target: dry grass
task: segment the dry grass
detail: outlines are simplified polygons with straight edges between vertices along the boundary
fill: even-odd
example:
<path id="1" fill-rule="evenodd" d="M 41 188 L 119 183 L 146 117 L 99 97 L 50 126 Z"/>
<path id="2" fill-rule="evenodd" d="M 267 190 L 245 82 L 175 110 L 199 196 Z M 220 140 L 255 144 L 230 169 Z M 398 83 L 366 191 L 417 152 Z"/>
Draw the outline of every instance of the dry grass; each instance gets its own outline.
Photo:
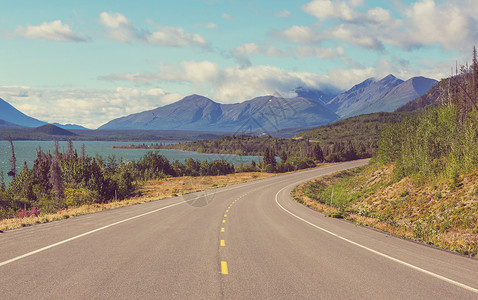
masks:
<path id="1" fill-rule="evenodd" d="M 162 180 L 148 182 L 138 187 L 138 196 L 120 201 L 113 201 L 106 203 L 85 205 L 78 207 L 72 207 L 58 211 L 59 212 L 48 214 L 41 214 L 35 218 L 35 216 L 23 218 L 4 219 L 0 220 L 0 230 L 6 230 L 59 220 L 100 211 L 149 202 L 177 196 L 184 194 L 246 182 L 274 176 L 277 174 L 253 172 L 241 173 L 218 176 L 190 177 L 191 176 L 170 178 Z"/>
<path id="2" fill-rule="evenodd" d="M 348 204 L 345 209 L 348 214 L 347 219 L 355 223 L 376 228 L 403 237 L 423 242 L 471 256 L 478 256 L 478 171 L 460 177 L 458 182 L 451 180 L 445 180 L 435 183 L 425 183 L 421 180 L 406 177 L 398 182 L 391 182 L 391 176 L 393 169 L 393 164 L 379 169 L 369 168 L 350 180 L 354 180 L 356 184 L 354 188 L 348 191 L 349 195 L 358 195 L 356 199 Z M 310 207 L 329 215 L 334 212 L 334 208 L 330 208 L 304 195 L 308 184 L 332 185 L 331 181 L 338 180 L 333 176 L 303 184 L 296 189 L 294 196 L 299 201 Z"/>

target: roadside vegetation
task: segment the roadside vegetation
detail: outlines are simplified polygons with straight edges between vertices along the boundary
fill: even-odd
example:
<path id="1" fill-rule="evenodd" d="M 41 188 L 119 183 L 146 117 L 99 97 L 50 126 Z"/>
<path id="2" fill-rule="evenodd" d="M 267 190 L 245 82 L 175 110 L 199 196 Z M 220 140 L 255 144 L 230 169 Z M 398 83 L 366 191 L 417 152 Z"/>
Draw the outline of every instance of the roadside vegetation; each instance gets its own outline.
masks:
<path id="1" fill-rule="evenodd" d="M 35 207 L 29 208 L 25 207 L 19 211 L 17 216 L 13 218 L 0 219 L 0 231 L 65 219 L 77 216 L 101 211 L 111 209 L 138 204 L 179 196 L 190 193 L 251 181 L 273 176 L 275 174 L 255 172 L 249 172 L 245 173 L 237 173 L 225 175 L 213 176 L 205 176 L 201 177 L 195 176 L 171 177 L 158 180 L 152 180 L 136 185 L 135 195 L 122 200 L 109 200 L 102 203 L 96 202 L 86 203 L 82 205 L 65 207 L 52 212 L 40 211 Z"/>
<path id="2" fill-rule="evenodd" d="M 427 108 L 417 115 L 411 116 L 385 126 L 380 135 L 377 152 L 369 166 L 363 169 L 342 172 L 329 177 L 317 179 L 300 186 L 294 191 L 294 197 L 299 201 L 331 216 L 345 218 L 361 224 L 378 228 L 397 235 L 437 246 L 464 254 L 474 256 L 478 255 L 478 146 L 478 62 L 475 50 L 471 67 L 463 66 L 460 73 L 446 80 L 446 89 L 442 90 L 440 101 L 442 105 Z"/>
<path id="3" fill-rule="evenodd" d="M 113 156 L 104 159 L 100 156 L 90 157 L 85 155 L 84 146 L 80 155 L 73 149 L 73 143 L 69 139 L 67 153 L 61 153 L 56 142 L 54 154 L 43 152 L 41 148 L 37 148 L 37 156 L 31 169 L 25 164 L 18 174 L 13 142 L 10 140 L 12 152 L 11 163 L 11 170 L 6 174 L 13 179 L 7 187 L 5 183 L 3 170 L 0 171 L 0 219 L 15 217 L 22 217 L 44 213 L 53 213 L 59 210 L 90 204 L 100 204 L 112 201 L 119 201 L 134 195 L 137 191 L 138 186 L 152 180 L 160 180 L 174 177 L 195 176 L 217 176 L 231 174 L 235 172 L 234 166 L 225 160 L 205 161 L 201 162 L 197 160 L 189 159 L 183 162 L 176 161 L 170 162 L 163 156 L 155 152 L 148 152 L 144 157 L 137 161 L 126 162 Z"/>

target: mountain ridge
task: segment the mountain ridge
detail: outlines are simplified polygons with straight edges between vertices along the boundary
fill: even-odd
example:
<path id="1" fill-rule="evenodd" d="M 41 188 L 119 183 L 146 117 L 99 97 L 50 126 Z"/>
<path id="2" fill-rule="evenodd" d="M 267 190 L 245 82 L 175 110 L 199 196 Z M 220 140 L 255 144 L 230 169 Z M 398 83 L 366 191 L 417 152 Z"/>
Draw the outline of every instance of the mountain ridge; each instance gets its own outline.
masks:
<path id="1" fill-rule="evenodd" d="M 437 82 L 436 80 L 427 78 L 421 76 L 413 77 L 405 81 L 397 78 L 390 74 L 380 80 L 370 78 L 356 85 L 349 90 L 337 96 L 328 103 L 329 107 L 335 108 L 337 113 L 342 119 L 358 115 L 379 112 L 391 112 L 411 101 L 421 96 L 433 87 Z"/>
<path id="2" fill-rule="evenodd" d="M 30 127 L 36 127 L 41 126 L 47 124 L 47 123 L 31 117 L 25 114 L 4 100 L 0 98 L 0 119 L 5 121 L 11 123 L 21 126 Z"/>
<path id="3" fill-rule="evenodd" d="M 173 103 L 151 110 L 115 119 L 99 127 L 98 130 L 111 129 L 173 129 L 186 130 L 190 129 L 201 130 L 209 130 L 213 127 L 226 131 L 248 130 L 255 131 L 266 131 L 271 130 L 276 131 L 281 129 L 303 127 L 325 124 L 338 119 L 337 115 L 322 105 L 309 99 L 298 97 L 287 99 L 271 96 L 262 96 L 239 103 L 229 104 L 221 104 L 203 96 L 193 94 Z"/>

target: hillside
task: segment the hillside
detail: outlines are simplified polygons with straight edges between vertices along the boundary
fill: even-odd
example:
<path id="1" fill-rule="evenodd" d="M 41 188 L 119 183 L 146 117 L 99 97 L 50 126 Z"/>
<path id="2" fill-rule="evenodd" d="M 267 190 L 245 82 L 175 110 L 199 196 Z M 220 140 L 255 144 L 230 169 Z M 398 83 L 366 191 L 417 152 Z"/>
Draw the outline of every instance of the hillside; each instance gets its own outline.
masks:
<path id="1" fill-rule="evenodd" d="M 294 138 L 308 138 L 315 141 L 324 142 L 336 142 L 345 140 L 360 141 L 377 141 L 381 130 L 388 122 L 396 122 L 402 119 L 407 114 L 399 113 L 391 113 L 382 112 L 376 113 L 362 115 L 348 118 L 344 120 L 337 121 L 330 124 L 314 128 L 295 135 Z"/>
<path id="2" fill-rule="evenodd" d="M 427 107 L 436 106 L 440 104 L 441 100 L 441 95 L 444 89 L 448 89 L 448 81 L 451 79 L 443 79 L 438 84 L 434 85 L 431 89 L 421 96 L 415 99 L 396 109 L 396 112 L 416 111 L 421 110 Z"/>
<path id="3" fill-rule="evenodd" d="M 75 136 L 76 134 L 70 131 L 61 128 L 55 125 L 51 124 L 48 124 L 41 126 L 34 129 L 32 131 L 37 133 L 41 133 L 49 135 L 60 136 Z"/>
<path id="4" fill-rule="evenodd" d="M 459 185 L 452 179 L 448 179 L 437 182 L 416 181 L 411 177 L 407 177 L 399 181 L 394 180 L 394 164 L 379 167 L 371 166 L 361 170 L 348 171 L 311 181 L 296 188 L 293 195 L 296 200 L 312 208 L 325 213 L 330 216 L 344 218 L 355 223 L 392 233 L 398 236 L 414 240 L 471 256 L 478 256 L 478 201 L 476 195 L 478 188 L 478 172 L 472 172 L 459 176 Z"/>
<path id="5" fill-rule="evenodd" d="M 0 120 L 0 128 L 17 128 L 22 127 L 18 125 L 13 123 L 2 120 Z"/>

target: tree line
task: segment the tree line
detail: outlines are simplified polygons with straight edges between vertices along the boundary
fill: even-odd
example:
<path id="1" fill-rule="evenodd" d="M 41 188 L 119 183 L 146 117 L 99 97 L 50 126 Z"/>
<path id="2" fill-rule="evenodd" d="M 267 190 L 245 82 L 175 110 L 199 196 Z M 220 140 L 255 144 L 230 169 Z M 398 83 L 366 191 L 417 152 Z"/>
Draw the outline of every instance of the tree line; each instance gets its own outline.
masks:
<path id="1" fill-rule="evenodd" d="M 302 139 L 291 139 L 267 137 L 261 137 L 245 135 L 235 135 L 231 136 L 225 136 L 212 140 L 204 140 L 165 145 L 164 144 L 138 145 L 128 145 L 121 148 L 139 149 L 172 149 L 205 153 L 232 154 L 246 156 L 264 156 L 267 149 L 274 152 L 274 156 L 278 156 L 284 153 L 289 157 L 304 158 L 310 158 L 322 162 L 338 162 L 371 157 L 377 148 L 377 142 L 373 140 L 367 141 L 346 140 L 327 143 L 318 143 L 308 138 Z M 317 157 L 317 151 L 322 152 L 323 156 Z"/>
<path id="2" fill-rule="evenodd" d="M 74 148 L 72 141 L 68 140 L 67 150 L 63 153 L 59 151 L 58 141 L 56 142 L 53 153 L 45 152 L 39 147 L 31 169 L 25 163 L 21 171 L 17 173 L 15 153 L 12 141 L 12 156 L 10 160 L 12 167 L 8 174 L 12 179 L 7 187 L 5 183 L 3 170 L 0 171 L 0 219 L 15 216 L 21 209 L 37 207 L 43 212 L 52 212 L 62 208 L 86 204 L 99 203 L 116 199 L 123 199 L 134 193 L 136 184 L 147 181 L 179 176 L 224 175 L 236 172 L 234 166 L 225 160 L 205 161 L 201 162 L 191 158 L 182 163 L 178 161 L 169 162 L 167 158 L 156 152 L 149 152 L 139 160 L 130 162 L 118 159 L 113 154 L 105 159 L 98 155 L 92 157 L 85 155 L 84 144 L 80 156 Z"/>

